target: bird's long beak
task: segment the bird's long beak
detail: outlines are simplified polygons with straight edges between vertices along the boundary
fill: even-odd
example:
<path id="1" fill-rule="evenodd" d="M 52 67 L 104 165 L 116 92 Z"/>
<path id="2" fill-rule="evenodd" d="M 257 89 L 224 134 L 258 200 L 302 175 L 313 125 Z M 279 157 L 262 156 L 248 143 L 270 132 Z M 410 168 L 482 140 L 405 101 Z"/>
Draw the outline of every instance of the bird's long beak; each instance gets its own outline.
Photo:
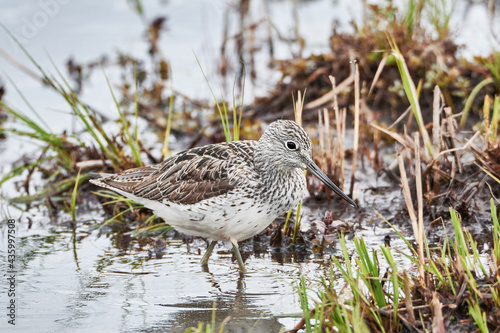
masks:
<path id="1" fill-rule="evenodd" d="M 307 168 L 310 171 L 329 188 L 337 194 L 354 207 L 357 207 L 357 204 L 351 199 L 331 181 L 328 177 L 313 161 L 308 159 L 306 162 Z"/>

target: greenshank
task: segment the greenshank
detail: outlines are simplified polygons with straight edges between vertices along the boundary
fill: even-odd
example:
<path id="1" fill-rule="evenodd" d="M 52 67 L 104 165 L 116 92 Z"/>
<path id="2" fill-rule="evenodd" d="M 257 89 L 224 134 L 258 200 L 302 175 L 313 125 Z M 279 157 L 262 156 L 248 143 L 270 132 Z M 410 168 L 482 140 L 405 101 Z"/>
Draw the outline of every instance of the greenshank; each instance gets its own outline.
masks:
<path id="1" fill-rule="evenodd" d="M 187 235 L 200 236 L 212 240 L 201 261 L 205 267 L 217 241 L 229 241 L 232 245 L 240 270 L 246 271 L 237 243 L 261 232 L 278 217 L 295 207 L 308 195 L 305 175 L 303 170 L 307 169 L 328 187 L 351 205 L 356 206 L 355 202 L 342 192 L 313 161 L 310 137 L 296 122 L 287 120 L 279 120 L 269 124 L 259 141 L 247 140 L 212 144 L 183 151 L 159 164 L 131 169 L 118 174 L 91 174 L 93 184 L 112 190 L 147 207 L 177 230 Z"/>

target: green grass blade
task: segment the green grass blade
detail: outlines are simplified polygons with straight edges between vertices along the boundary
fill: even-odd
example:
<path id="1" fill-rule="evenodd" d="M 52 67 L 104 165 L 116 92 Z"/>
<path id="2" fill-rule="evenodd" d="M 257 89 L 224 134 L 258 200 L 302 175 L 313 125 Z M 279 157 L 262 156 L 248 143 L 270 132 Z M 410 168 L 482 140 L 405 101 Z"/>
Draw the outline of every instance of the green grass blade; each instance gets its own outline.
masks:
<path id="1" fill-rule="evenodd" d="M 50 128 L 43 118 L 41 117 L 39 112 L 36 112 L 32 105 L 31 104 L 22 92 L 18 87 L 14 80 L 12 80 L 8 75 L 7 77 L 9 81 L 15 89 L 25 103 L 32 112 L 38 119 L 43 126 L 44 126 L 47 131 L 51 131 L 48 129 Z"/>
<path id="2" fill-rule="evenodd" d="M 493 112 L 491 120 L 490 131 L 490 141 L 495 142 L 497 138 L 498 125 L 500 120 L 500 115 L 499 117 L 500 111 L 500 96 L 496 94 L 494 101 Z"/>
<path id="3" fill-rule="evenodd" d="M 101 67 L 104 75 L 110 92 L 114 101 L 117 110 L 119 114 L 119 117 L 123 127 L 123 131 L 125 139 L 131 150 L 137 166 L 139 167 L 142 166 L 142 163 L 140 155 L 140 150 L 133 140 L 130 134 L 128 125 L 124 115 L 113 91 L 112 87 L 106 74 L 104 70 L 101 65 Z"/>
<path id="4" fill-rule="evenodd" d="M 81 169 L 79 169 L 75 182 L 74 188 L 72 193 L 71 202 L 71 216 L 73 221 L 76 221 L 76 203 L 78 186 L 80 181 L 80 177 Z"/>
<path id="5" fill-rule="evenodd" d="M 307 333 L 312 333 L 312 329 L 311 322 L 310 313 L 307 294 L 305 283 L 305 280 L 303 276 L 301 276 L 298 291 L 299 292 L 300 304 L 303 311 L 304 321 L 305 319 L 305 325 Z"/>
<path id="6" fill-rule="evenodd" d="M 412 107 L 413 113 L 419 127 L 422 137 L 425 146 L 430 157 L 433 157 L 433 149 L 431 141 L 425 126 L 420 106 L 418 99 L 419 95 L 412 79 L 405 61 L 404 57 L 400 51 L 394 39 L 391 35 L 387 35 L 388 40 L 392 50 L 392 54 L 396 61 L 400 74 L 402 80 L 405 93 Z"/>
<path id="7" fill-rule="evenodd" d="M 490 200 L 490 207 L 493 224 L 493 229 L 494 253 L 495 259 L 496 257 L 497 264 L 500 263 L 500 226 L 497 213 L 495 202 L 493 198 L 491 199 Z"/>
<path id="8" fill-rule="evenodd" d="M 483 87 L 494 82 L 493 78 L 490 77 L 483 80 L 474 87 L 474 88 L 467 99 L 464 107 L 460 121 L 460 127 L 462 127 L 463 128 L 467 119 L 468 115 L 473 103 L 475 98 Z"/>
<path id="9" fill-rule="evenodd" d="M 397 327 L 398 317 L 398 308 L 400 289 L 399 284 L 398 269 L 395 261 L 392 255 L 390 248 L 386 246 L 381 246 L 381 250 L 387 262 L 391 268 L 392 272 L 391 273 L 391 281 L 393 285 L 393 302 L 392 300 L 393 308 L 393 320 Z"/>
<path id="10" fill-rule="evenodd" d="M 297 207 L 294 228 L 292 240 L 292 243 L 295 244 L 297 235 L 300 228 L 300 223 L 302 218 L 301 213 L 302 202 L 301 201 Z"/>
<path id="11" fill-rule="evenodd" d="M 486 313 L 482 311 L 478 304 L 475 301 L 472 305 L 470 301 L 467 301 L 469 309 L 469 313 L 473 318 L 480 331 L 483 333 L 488 333 L 489 331 L 486 318 Z"/>
<path id="12" fill-rule="evenodd" d="M 283 229 L 283 234 L 286 234 L 287 229 L 289 221 L 292 211 L 292 209 L 290 209 L 287 214 Z"/>

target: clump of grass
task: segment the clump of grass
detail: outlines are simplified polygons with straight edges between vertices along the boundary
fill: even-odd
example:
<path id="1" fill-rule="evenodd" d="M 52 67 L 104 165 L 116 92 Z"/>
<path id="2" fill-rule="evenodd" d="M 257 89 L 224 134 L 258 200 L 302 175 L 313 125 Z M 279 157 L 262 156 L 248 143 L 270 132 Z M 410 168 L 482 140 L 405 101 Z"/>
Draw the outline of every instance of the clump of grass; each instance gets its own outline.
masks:
<path id="1" fill-rule="evenodd" d="M 438 205 L 446 203 L 443 199 L 450 195 L 455 208 L 464 214 L 471 209 L 471 196 L 467 195 L 468 199 L 464 200 L 466 188 L 456 182 L 458 175 L 466 176 L 466 174 L 471 172 L 470 164 L 464 164 L 462 156 L 468 151 L 472 152 L 478 165 L 496 178 L 500 178 L 500 160 L 496 157 L 500 151 L 500 143 L 497 136 L 498 126 L 498 98 L 492 98 L 488 95 L 484 98 L 482 129 L 467 139 L 462 139 L 457 136 L 458 130 L 457 118 L 460 117 L 461 124 L 466 124 L 467 110 L 471 108 L 476 97 L 481 89 L 486 85 L 494 81 L 489 77 L 475 87 L 467 99 L 465 110 L 460 114 L 453 114 L 452 106 L 447 106 L 446 93 L 438 86 L 434 86 L 432 110 L 432 123 L 425 124 L 419 102 L 421 83 L 417 88 L 414 84 L 404 58 L 392 37 L 388 36 L 392 49 L 392 53 L 396 60 L 406 95 L 411 105 L 413 113 L 405 112 L 394 124 L 385 128 L 375 123 L 370 124 L 373 128 L 386 134 L 402 145 L 403 156 L 412 153 L 422 161 L 425 171 L 422 176 L 421 183 L 415 179 L 415 185 L 422 185 L 422 191 L 428 194 L 422 198 L 422 207 L 432 205 L 441 209 Z M 419 135 L 423 142 L 424 149 L 420 150 L 420 139 L 415 140 L 408 132 L 410 128 L 410 123 L 413 118 L 417 120 Z M 405 132 L 401 134 L 394 131 L 395 124 L 400 121 L 409 114 L 408 121 Z M 476 146 L 476 141 L 482 139 L 485 144 L 482 149 Z M 432 128 L 432 139 L 428 132 L 428 128 Z M 395 160 L 390 166 L 396 166 L 399 162 Z M 385 64 L 381 63 L 378 73 Z M 493 112 L 491 112 L 491 104 L 493 104 Z"/>
<path id="2" fill-rule="evenodd" d="M 0 184 L 19 175 L 28 174 L 22 187 L 26 189 L 26 194 L 10 199 L 11 204 L 28 203 L 49 198 L 51 203 L 63 202 L 63 206 L 68 209 L 74 222 L 76 218 L 77 191 L 84 190 L 89 187 L 89 183 L 83 181 L 87 179 L 88 175 L 81 175 L 82 169 L 94 168 L 105 169 L 112 172 L 143 165 L 137 125 L 138 111 L 137 90 L 135 104 L 135 129 L 131 129 L 125 114 L 122 110 L 109 81 L 103 70 L 111 95 L 115 103 L 121 127 L 120 133 L 114 136 L 108 135 L 99 117 L 79 96 L 55 65 L 55 75 L 51 74 L 39 65 L 16 39 L 11 35 L 21 49 L 38 71 L 34 76 L 39 78 L 48 88 L 53 90 L 64 100 L 72 115 L 83 129 L 80 133 L 68 134 L 57 134 L 52 132 L 50 128 L 29 103 L 27 99 L 16 86 L 17 91 L 25 101 L 32 114 L 17 110 L 2 102 L 0 106 L 13 116 L 14 120 L 20 122 L 23 127 L 2 128 L 2 132 L 8 132 L 28 139 L 41 147 L 42 153 L 38 159 L 31 163 L 16 166 L 0 180 Z M 40 172 L 45 175 L 46 181 L 39 189 L 37 193 L 29 193 L 31 175 L 36 172 Z M 83 133 L 91 138 L 91 142 L 84 142 L 81 138 Z M 130 155 L 124 152 L 128 147 Z M 136 86 L 137 88 L 137 76 L 135 70 Z"/>
<path id="3" fill-rule="evenodd" d="M 108 80 L 110 91 L 115 101 L 122 126 L 121 138 L 124 146 L 119 143 L 119 137 L 112 138 L 107 135 L 97 115 L 90 109 L 88 105 L 82 102 L 79 97 L 56 67 L 59 79 L 50 74 L 41 67 L 18 42 L 19 46 L 37 69 L 44 83 L 58 94 L 67 104 L 75 118 L 81 123 L 84 129 L 93 139 L 93 144 L 87 145 L 80 140 L 80 133 L 74 135 L 58 134 L 53 133 L 28 103 L 29 108 L 33 111 L 34 116 L 29 116 L 25 113 L 14 109 L 2 102 L 1 106 L 16 119 L 22 122 L 29 130 L 7 129 L 3 130 L 34 140 L 40 144 L 45 145 L 47 151 L 53 152 L 59 166 L 70 173 L 75 172 L 74 167 L 79 160 L 94 156 L 92 145 L 100 148 L 99 152 L 112 163 L 115 168 L 119 169 L 142 165 L 137 137 L 133 138 L 129 130 L 125 116 L 121 111 Z M 122 152 L 125 144 L 129 147 L 133 156 L 133 161 Z M 75 161 L 75 150 L 80 152 L 76 157 L 81 156 Z M 18 89 L 18 91 L 26 102 L 27 100 Z M 15 41 L 15 36 L 11 36 Z"/>
<path id="4" fill-rule="evenodd" d="M 311 306 L 304 286 L 298 293 L 304 313 L 303 325 L 308 332 L 329 330 L 343 332 L 402 332 L 406 330 L 418 331 L 441 327 L 440 332 L 444 332 L 445 324 L 463 320 L 469 316 L 473 323 L 483 332 L 487 332 L 500 324 L 500 319 L 495 313 L 495 309 L 500 303 L 500 287 L 497 282 L 500 277 L 499 262 L 500 226 L 493 198 L 490 205 L 493 224 L 493 238 L 494 244 L 488 257 L 491 263 L 488 270 L 483 264 L 484 261 L 471 234 L 464 230 L 459 215 L 450 207 L 450 215 L 454 231 L 452 237 L 447 236 L 441 245 L 431 251 L 427 239 L 423 238 L 426 252 L 423 276 L 413 276 L 403 268 L 398 268 L 390 247 L 381 246 L 380 250 L 385 260 L 386 272 L 382 271 L 379 257 L 376 250 L 369 251 L 362 239 L 354 238 L 356 249 L 354 254 L 349 253 L 343 236 L 339 240 L 345 263 L 340 262 L 336 257 L 332 258 L 347 285 L 348 294 L 353 295 L 347 298 L 337 293 L 333 267 L 330 272 L 330 281 L 322 280 L 322 289 L 318 292 L 315 304 Z M 400 236 L 407 245 L 410 252 L 404 255 L 415 263 L 420 262 L 419 256 L 408 240 L 398 232 Z M 323 314 L 313 322 L 309 319 L 317 313 Z"/>
<path id="5" fill-rule="evenodd" d="M 426 148 L 429 156 L 433 158 L 433 150 L 427 130 L 425 128 L 424 121 L 421 110 L 419 100 L 419 94 L 415 85 L 412 79 L 404 58 L 396 43 L 396 42 L 392 36 L 388 35 L 388 39 L 392 50 L 392 54 L 394 57 L 400 73 L 406 95 L 412 107 L 413 113 L 416 120 Z"/>
<path id="6" fill-rule="evenodd" d="M 199 60 L 195 55 L 197 61 L 204 78 L 211 93 L 217 109 L 219 114 L 220 119 L 223 129 L 225 136 L 226 142 L 234 141 L 238 141 L 240 138 L 240 132 L 242 116 L 244 98 L 245 82 L 244 78 L 243 83 L 241 101 L 240 107 L 238 112 L 236 105 L 235 92 L 235 87 L 236 81 L 233 87 L 232 97 L 233 101 L 232 113 L 233 123 L 233 131 L 231 134 L 231 127 L 229 121 L 229 113 L 228 108 L 223 96 L 221 102 L 219 102 L 213 91 L 205 74 Z"/>
<path id="7" fill-rule="evenodd" d="M 458 320 L 468 320 L 484 332 L 500 324 L 500 318 L 494 314 L 499 300 L 499 259 L 500 230 L 498 226 L 498 217 L 494 199 L 490 201 L 491 216 L 493 221 L 493 245 L 489 257 L 492 263 L 489 268 L 484 265 L 484 255 L 480 254 L 475 240 L 464 228 L 458 211 L 450 207 L 448 212 L 453 228 L 453 235 L 445 237 L 439 245 L 430 246 L 424 232 L 424 206 L 432 197 L 424 196 L 424 187 L 432 179 L 438 184 L 442 178 L 454 179 L 456 172 L 464 172 L 458 152 L 465 150 L 472 150 L 486 172 L 500 183 L 500 179 L 494 175 L 497 170 L 494 156 L 488 157 L 489 149 L 484 156 L 473 144 L 474 139 L 480 136 L 479 132 L 459 148 L 454 145 L 458 140 L 455 135 L 456 121 L 450 110 L 444 106 L 440 89 L 436 87 L 434 91 L 432 141 L 424 139 L 425 152 L 420 151 L 420 137 L 427 135 L 427 125 L 419 124 L 420 131 L 412 135 L 395 133 L 374 124 L 372 126 L 395 139 L 403 146 L 396 162 L 400 165 L 401 183 L 416 245 L 414 245 L 393 227 L 408 247 L 409 252 L 404 255 L 418 267 L 418 274 L 414 275 L 396 264 L 391 247 L 385 246 L 369 251 L 362 239 L 354 238 L 355 249 L 354 254 L 347 249 L 345 237 L 338 237 L 344 262 L 333 256 L 332 260 L 346 282 L 349 297 L 338 295 L 335 282 L 322 280 L 322 289 L 318 291 L 315 304 L 310 303 L 304 289 L 299 292 L 302 307 L 305 315 L 300 327 L 308 331 L 371 332 L 436 330 L 444 333 L 446 325 L 454 324 Z M 495 125 L 498 121 L 498 115 L 494 105 L 490 118 L 490 103 L 487 98 L 484 104 L 484 140 L 487 146 L 499 147 Z M 412 198 L 403 156 L 414 160 L 416 198 Z M 401 76 L 406 75 L 414 103 L 418 103 L 418 89 L 411 88 L 410 79 L 402 61 Z M 323 314 L 318 320 L 309 320 L 317 313 Z M 381 263 L 380 252 L 386 262 Z M 359 321 L 363 321 L 363 327 L 359 326 Z M 417 201 L 417 209 L 412 205 Z M 329 275 L 334 275 L 333 267 Z M 417 111 L 413 116 L 420 117 Z M 451 159 L 451 168 L 447 166 Z M 425 173 L 421 170 L 425 164 Z M 384 272 L 380 267 L 387 267 Z"/>
<path id="8" fill-rule="evenodd" d="M 450 34 L 450 24 L 451 16 L 454 10 L 454 2 L 446 0 L 438 0 L 436 1 L 431 1 L 425 2 L 425 4 L 429 13 L 428 17 L 430 22 L 433 26 L 435 30 L 438 34 L 438 39 L 443 39 L 447 38 Z"/>
<path id="9" fill-rule="evenodd" d="M 496 93 L 500 92 L 500 51 L 496 50 L 491 53 L 492 54 L 487 57 L 476 57 L 475 60 L 480 64 L 486 67 L 490 72 L 493 78 L 496 88 Z"/>
<path id="10" fill-rule="evenodd" d="M 345 156 L 346 124 L 347 112 L 346 108 L 339 109 L 337 94 L 339 89 L 333 76 L 329 76 L 332 87 L 330 92 L 326 94 L 332 102 L 331 109 L 325 108 L 318 110 L 318 124 L 319 154 L 316 154 L 315 160 L 318 165 L 334 182 L 338 184 L 339 188 L 343 190 L 345 178 Z M 354 127 L 355 135 L 353 152 L 358 150 L 359 146 L 359 101 L 359 82 L 356 84 L 357 79 L 349 80 L 346 83 L 354 83 L 355 89 L 355 93 L 358 107 L 355 107 L 355 122 Z M 324 192 L 329 201 L 332 197 L 331 191 L 324 186 L 320 185 Z M 353 156 L 353 166 L 351 179 L 352 184 L 356 168 L 354 161 L 357 157 Z M 316 188 L 308 188 L 311 194 L 316 192 Z M 352 78 L 356 76 L 356 69 L 351 74 Z M 333 117 L 329 116 L 332 109 L 333 111 Z M 357 153 L 352 154 L 357 155 Z"/>
<path id="11" fill-rule="evenodd" d="M 481 134 L 476 134 L 462 147 L 442 147 L 446 134 L 455 142 L 453 115 L 441 103 L 440 89 L 436 87 L 435 92 L 433 118 L 437 121 L 433 126 L 433 142 L 425 145 L 433 144 L 433 158 L 420 150 L 420 133 L 427 133 L 425 126 L 420 128 L 425 132 L 417 132 L 413 135 L 393 133 L 376 125 L 372 126 L 391 136 L 403 146 L 397 159 L 400 168 L 401 184 L 415 241 L 415 246 L 391 225 L 408 247 L 408 252 L 403 254 L 418 267 L 418 274 L 413 274 L 397 265 L 390 247 L 382 245 L 378 251 L 368 249 L 362 239 L 354 238 L 355 249 L 354 254 L 347 249 L 345 237 L 338 237 L 343 259 L 331 258 L 345 281 L 349 297 L 337 294 L 334 283 L 324 281 L 314 306 L 301 294 L 300 299 L 305 315 L 302 325 L 309 331 L 318 329 L 343 332 L 360 331 L 378 332 L 435 329 L 444 333 L 445 326 L 454 320 L 467 318 L 483 332 L 500 324 L 500 319 L 494 313 L 499 300 L 500 287 L 497 282 L 500 278 L 498 245 L 500 241 L 497 212 L 494 200 L 490 201 L 491 217 L 493 221 L 493 244 L 489 257 L 492 263 L 489 268 L 484 265 L 484 257 L 479 253 L 477 244 L 470 233 L 465 230 L 458 211 L 450 207 L 448 213 L 453 229 L 453 236 L 446 236 L 440 244 L 430 244 L 424 233 L 424 186 L 433 178 L 438 182 L 442 176 L 453 180 L 454 174 L 447 175 L 441 168 L 450 160 L 441 161 L 443 156 L 450 156 L 453 165 L 460 166 L 460 157 L 455 154 L 462 150 L 474 148 L 480 154 L 471 142 Z M 412 166 L 415 176 L 416 197 L 412 197 L 404 161 L 405 157 L 416 162 Z M 484 141 L 490 140 L 491 123 L 485 120 Z M 494 171 L 493 158 L 483 159 L 483 165 Z M 318 312 L 324 313 L 318 321 L 306 320 Z M 359 317 L 360 312 L 366 327 L 360 327 L 354 319 Z M 440 114 L 444 110 L 447 117 L 441 118 Z M 488 116 L 484 118 L 490 119 L 488 102 L 487 103 Z M 381 263 L 380 252 L 386 262 Z M 426 172 L 421 172 L 424 164 Z M 453 166 L 451 172 L 457 172 Z M 380 267 L 387 267 L 384 272 Z M 496 117 L 494 111 L 491 118 Z"/>

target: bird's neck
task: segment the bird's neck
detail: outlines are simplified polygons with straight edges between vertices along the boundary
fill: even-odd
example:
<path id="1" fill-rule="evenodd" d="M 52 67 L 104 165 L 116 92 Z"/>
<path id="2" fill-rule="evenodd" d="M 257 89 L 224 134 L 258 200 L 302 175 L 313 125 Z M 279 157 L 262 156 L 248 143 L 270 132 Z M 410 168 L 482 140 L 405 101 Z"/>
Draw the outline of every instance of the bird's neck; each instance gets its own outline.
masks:
<path id="1" fill-rule="evenodd" d="M 304 173 L 301 169 L 287 167 L 275 156 L 263 151 L 260 152 L 256 151 L 254 157 L 255 168 L 259 175 L 262 188 L 265 194 L 264 198 L 266 202 L 273 202 L 275 206 L 273 211 L 279 215 L 284 214 L 292 208 L 297 206 L 300 201 L 307 195 L 307 186 Z"/>

